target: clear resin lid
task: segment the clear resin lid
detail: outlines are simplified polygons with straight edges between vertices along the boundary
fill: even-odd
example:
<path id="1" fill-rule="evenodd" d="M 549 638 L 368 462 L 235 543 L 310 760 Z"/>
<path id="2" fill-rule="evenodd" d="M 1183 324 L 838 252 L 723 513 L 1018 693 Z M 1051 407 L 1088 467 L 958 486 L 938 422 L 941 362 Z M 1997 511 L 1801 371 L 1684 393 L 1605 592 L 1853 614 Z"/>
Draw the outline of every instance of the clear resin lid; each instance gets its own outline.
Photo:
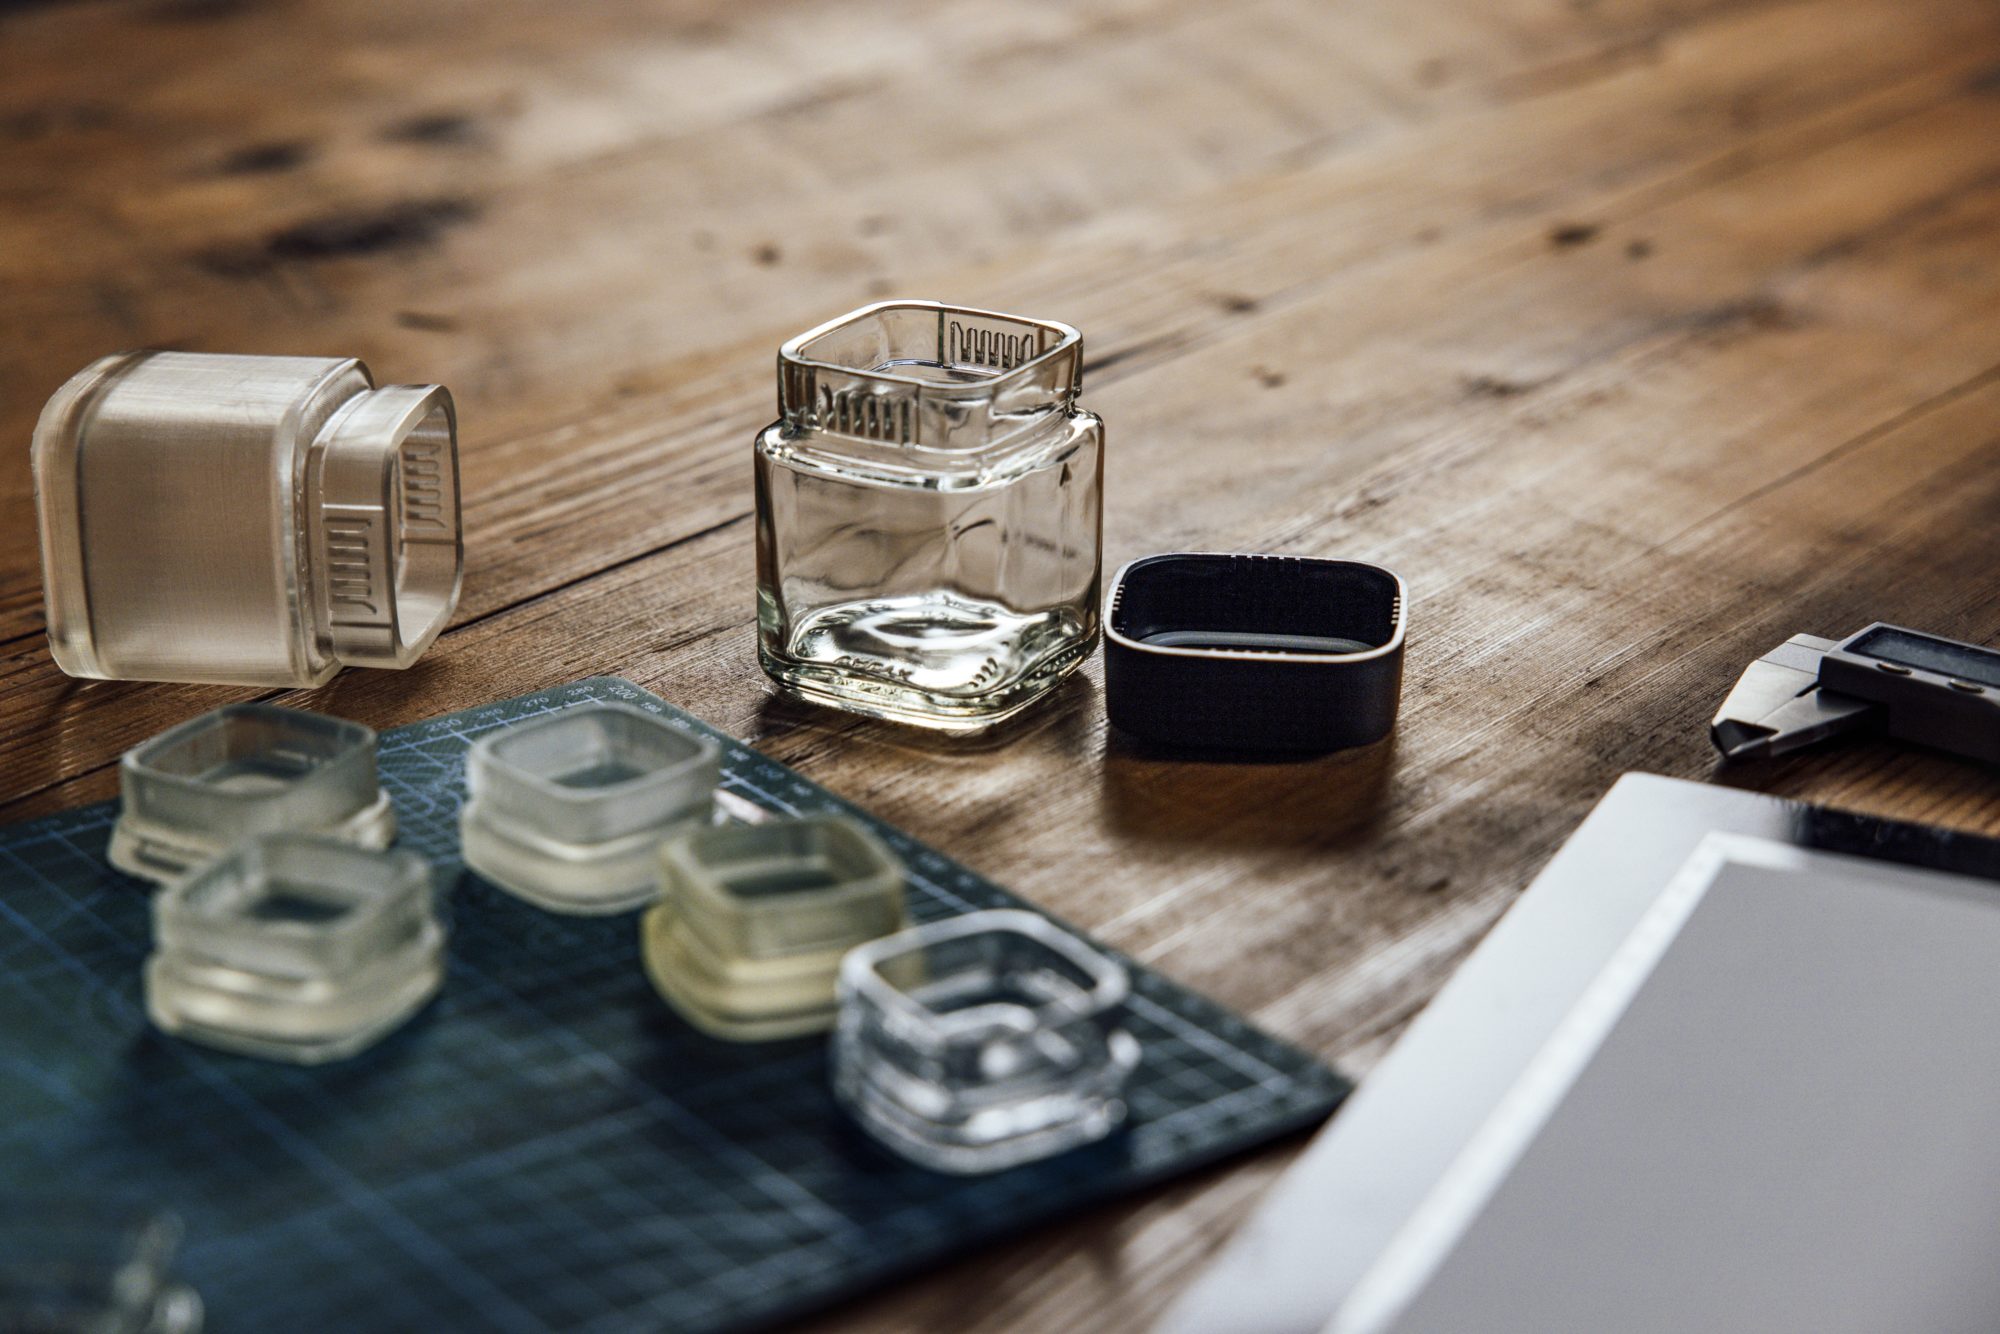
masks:
<path id="1" fill-rule="evenodd" d="M 1121 1091 L 1139 1056 L 1138 1044 L 1119 1024 L 1130 983 L 1124 966 L 1034 913 L 994 909 L 932 923 L 854 949 L 842 964 L 834 1064 L 835 1093 L 864 1129 L 898 1154 L 936 1170 L 966 1174 L 994 1171 L 1078 1147 L 1110 1133 L 1126 1116 Z"/>
<path id="2" fill-rule="evenodd" d="M 360 724 L 269 704 L 247 703 L 225 706 L 180 725 L 127 752 L 120 761 L 122 807 L 109 850 L 110 861 L 123 871 L 164 884 L 251 835 L 280 831 L 319 832 L 367 847 L 385 847 L 394 835 L 394 813 L 376 778 L 376 733 Z"/>
<path id="3" fill-rule="evenodd" d="M 712 740 L 677 728 L 647 710 L 614 701 L 579 705 L 493 733 L 477 742 L 467 756 L 468 801 L 460 821 L 465 857 L 472 869 L 501 887 L 550 911 L 591 914 L 627 911 L 650 901 L 656 892 L 654 852 L 661 840 L 712 820 L 714 790 L 720 779 L 720 751 Z"/>
<path id="4" fill-rule="evenodd" d="M 435 994 L 442 982 L 444 938 L 435 910 L 430 865 L 411 851 L 371 851 L 333 840 L 302 834 L 268 834 L 251 839 L 163 891 L 154 901 L 154 946 L 145 975 L 148 1013 L 161 1030 L 210 1046 L 305 1065 L 353 1056 L 393 1031 Z"/>

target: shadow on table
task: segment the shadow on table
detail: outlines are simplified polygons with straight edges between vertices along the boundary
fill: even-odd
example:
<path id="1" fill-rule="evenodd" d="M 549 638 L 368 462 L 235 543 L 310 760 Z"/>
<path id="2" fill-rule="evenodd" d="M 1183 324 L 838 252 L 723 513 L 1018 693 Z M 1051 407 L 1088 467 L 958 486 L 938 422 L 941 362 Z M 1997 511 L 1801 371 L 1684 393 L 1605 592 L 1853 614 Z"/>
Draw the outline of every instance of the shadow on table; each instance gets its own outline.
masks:
<path id="1" fill-rule="evenodd" d="M 755 745 L 776 736 L 800 733 L 813 734 L 845 742 L 864 737 L 867 743 L 933 759 L 994 757 L 1031 742 L 1035 750 L 1052 750 L 1075 755 L 1081 763 L 1099 712 L 1096 686 L 1082 673 L 1074 673 L 1033 706 L 999 725 L 971 734 L 955 734 L 851 714 L 772 691 L 759 704 Z"/>
<path id="2" fill-rule="evenodd" d="M 1120 834 L 1155 842 L 1263 846 L 1341 846 L 1357 841 L 1381 818 L 1394 765 L 1396 733 L 1370 746 L 1324 754 L 1183 750 L 1139 742 L 1114 731 L 1108 732 L 1104 754 L 1104 810 L 1109 824 Z"/>

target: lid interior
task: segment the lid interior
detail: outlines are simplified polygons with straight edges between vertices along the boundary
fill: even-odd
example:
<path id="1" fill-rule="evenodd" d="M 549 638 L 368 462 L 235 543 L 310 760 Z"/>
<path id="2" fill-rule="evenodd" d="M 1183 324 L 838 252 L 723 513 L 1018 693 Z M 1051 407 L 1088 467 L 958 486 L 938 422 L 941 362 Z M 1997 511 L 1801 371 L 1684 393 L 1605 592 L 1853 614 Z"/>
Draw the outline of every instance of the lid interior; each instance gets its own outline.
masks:
<path id="1" fill-rule="evenodd" d="M 138 754 L 137 761 L 148 774 L 191 784 L 213 792 L 258 796 L 285 789 L 365 747 L 373 736 L 368 729 L 336 719 L 267 705 L 249 704 L 226 707 L 175 730 Z"/>
<path id="2" fill-rule="evenodd" d="M 642 712 L 615 706 L 587 706 L 568 710 L 531 725 L 518 726 L 497 737 L 491 748 L 493 756 L 521 776 L 556 790 L 550 794 L 581 799 L 610 793 L 646 782 L 657 775 L 680 770 L 704 757 L 706 748 L 697 740 Z"/>
<path id="3" fill-rule="evenodd" d="M 1277 653 L 1334 657 L 1370 653 L 1392 644 L 1399 632 L 1402 612 L 1399 582 L 1385 570 L 1362 563 L 1275 556 L 1216 554 L 1174 554 L 1136 562 L 1126 570 L 1113 599 L 1110 630 L 1145 648 Z"/>

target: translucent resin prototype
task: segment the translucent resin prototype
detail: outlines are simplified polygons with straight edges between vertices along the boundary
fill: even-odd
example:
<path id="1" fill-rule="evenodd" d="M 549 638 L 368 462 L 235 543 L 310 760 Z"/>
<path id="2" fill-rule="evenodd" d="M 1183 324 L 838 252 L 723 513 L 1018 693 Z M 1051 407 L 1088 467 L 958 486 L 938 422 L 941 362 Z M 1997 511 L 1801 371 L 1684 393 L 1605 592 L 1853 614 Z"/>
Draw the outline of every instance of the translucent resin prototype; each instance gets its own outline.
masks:
<path id="1" fill-rule="evenodd" d="M 434 909 L 429 865 L 413 852 L 374 852 L 312 835 L 260 835 L 162 892 L 154 901 L 155 949 L 144 972 L 148 1014 L 162 1031 L 225 1050 L 302 1064 L 317 1064 L 358 1054 L 401 1025 L 439 990 L 444 972 L 444 937 Z"/>
<path id="2" fill-rule="evenodd" d="M 627 703 L 596 702 L 568 708 L 491 734 L 475 744 L 467 756 L 468 800 L 460 821 L 466 864 L 494 884 L 551 912 L 607 915 L 640 907 L 657 894 L 656 851 L 661 841 L 712 821 L 714 791 L 720 779 L 720 751 L 712 740 L 677 729 L 656 715 Z"/>
<path id="3" fill-rule="evenodd" d="M 358 724 L 265 703 L 227 705 L 172 729 L 124 754 L 121 761 L 122 808 L 108 848 L 110 862 L 127 873 L 164 884 L 207 862 L 249 836 L 284 831 L 318 833 L 369 848 L 387 847 L 396 831 L 393 809 L 377 781 L 375 732 Z"/>
<path id="4" fill-rule="evenodd" d="M 705 829 L 661 848 L 662 898 L 641 923 L 645 967 L 661 995 L 693 1025 L 726 1040 L 766 1040 L 826 1030 L 835 1020 L 835 982 L 843 955 L 854 946 L 897 931 L 904 925 L 904 867 L 874 836 L 844 817 L 830 815 Z"/>
<path id="5" fill-rule="evenodd" d="M 1079 407 L 1081 336 L 1068 325 L 924 302 L 891 302 L 867 307 L 785 343 L 779 359 L 781 417 L 756 438 L 759 652 L 764 669 L 787 689 L 820 703 L 934 728 L 972 731 L 1002 720 L 1044 695 L 1087 656 L 1098 639 L 1102 422 Z"/>
<path id="6" fill-rule="evenodd" d="M 457 602 L 462 563 L 455 411 L 449 392 L 439 385 L 375 387 L 366 366 L 354 359 L 143 351 L 105 357 L 79 372 L 47 402 L 34 435 L 32 453 L 51 653 L 63 671 L 78 677 L 285 686 L 319 685 L 344 666 L 407 667 L 435 640 Z"/>
<path id="7" fill-rule="evenodd" d="M 833 1062 L 835 1094 L 865 1130 L 897 1154 L 938 1171 L 966 1174 L 996 1171 L 1071 1149 L 1104 1137 L 1126 1117 L 1122 1091 L 1139 1057 L 1138 1043 L 1118 1024 L 1130 984 L 1123 966 L 1033 913 L 994 909 L 932 923 L 854 949 L 842 964 Z"/>

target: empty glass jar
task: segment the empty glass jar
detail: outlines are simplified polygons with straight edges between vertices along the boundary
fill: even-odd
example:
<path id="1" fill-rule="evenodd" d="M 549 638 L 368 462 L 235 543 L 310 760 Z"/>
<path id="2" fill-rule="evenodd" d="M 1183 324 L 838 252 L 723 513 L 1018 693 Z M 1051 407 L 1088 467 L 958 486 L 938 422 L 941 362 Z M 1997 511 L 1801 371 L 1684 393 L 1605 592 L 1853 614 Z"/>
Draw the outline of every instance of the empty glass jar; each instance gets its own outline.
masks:
<path id="1" fill-rule="evenodd" d="M 975 731 L 1031 705 L 1084 659 L 1097 642 L 1100 563 L 1102 422 L 1079 407 L 1081 335 L 1068 325 L 924 302 L 888 302 L 864 308 L 785 343 L 779 359 L 781 417 L 755 441 L 760 660 L 775 681 L 806 698 L 850 710 L 941 729 Z"/>

